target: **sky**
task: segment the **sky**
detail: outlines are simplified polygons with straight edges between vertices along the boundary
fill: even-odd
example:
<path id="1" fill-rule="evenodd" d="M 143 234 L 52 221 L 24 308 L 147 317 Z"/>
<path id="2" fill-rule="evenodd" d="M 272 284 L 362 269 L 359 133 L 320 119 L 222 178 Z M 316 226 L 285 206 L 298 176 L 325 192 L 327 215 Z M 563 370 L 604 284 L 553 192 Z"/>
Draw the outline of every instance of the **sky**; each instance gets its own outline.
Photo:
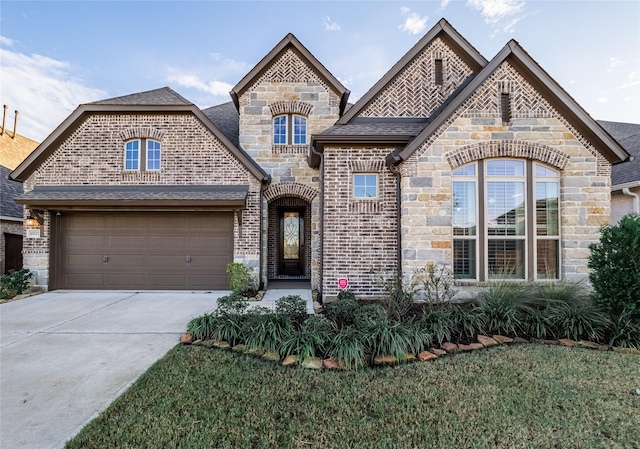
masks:
<path id="1" fill-rule="evenodd" d="M 7 128 L 13 128 L 15 110 L 19 110 L 17 133 L 41 142 L 80 104 L 169 86 L 202 109 L 230 101 L 229 91 L 290 31 L 351 92 L 350 103 L 361 97 L 443 17 L 486 58 L 490 60 L 513 38 L 595 119 L 640 124 L 640 1 L 443 0 L 429 1 L 44 1 L 0 1 L 0 102 L 7 107 Z"/>

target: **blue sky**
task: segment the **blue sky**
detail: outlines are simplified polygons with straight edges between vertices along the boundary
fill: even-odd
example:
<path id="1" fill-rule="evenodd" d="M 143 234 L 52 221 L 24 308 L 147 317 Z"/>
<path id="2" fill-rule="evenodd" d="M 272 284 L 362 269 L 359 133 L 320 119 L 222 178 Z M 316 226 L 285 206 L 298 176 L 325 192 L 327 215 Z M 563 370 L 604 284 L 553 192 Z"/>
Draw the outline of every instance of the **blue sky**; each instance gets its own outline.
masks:
<path id="1" fill-rule="evenodd" d="M 290 31 L 352 92 L 350 102 L 357 100 L 443 16 L 486 58 L 490 60 L 510 39 L 514 39 L 595 119 L 640 123 L 640 2 L 636 0 L 620 1 L 450 0 L 426 1 L 186 1 L 2 1 L 0 8 L 0 102 L 8 105 L 7 127 L 13 127 L 13 111 L 19 109 L 18 133 L 40 141 L 55 129 L 79 104 L 169 86 L 201 108 L 230 101 L 228 91 Z"/>

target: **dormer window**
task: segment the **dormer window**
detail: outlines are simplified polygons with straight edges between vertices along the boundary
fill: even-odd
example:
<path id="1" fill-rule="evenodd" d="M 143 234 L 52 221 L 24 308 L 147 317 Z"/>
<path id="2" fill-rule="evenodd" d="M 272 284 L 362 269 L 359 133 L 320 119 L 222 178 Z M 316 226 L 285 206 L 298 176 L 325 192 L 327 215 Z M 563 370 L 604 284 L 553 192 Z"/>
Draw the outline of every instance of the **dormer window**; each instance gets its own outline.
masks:
<path id="1" fill-rule="evenodd" d="M 161 164 L 161 145 L 159 141 L 148 139 L 137 139 L 135 140 L 131 140 L 125 143 L 125 170 L 130 171 L 155 171 L 160 170 Z M 144 147 L 144 151 L 140 150 Z"/>
<path id="2" fill-rule="evenodd" d="M 274 116 L 273 123 L 273 143 L 276 145 L 307 145 L 307 120 L 304 116 L 289 114 Z"/>

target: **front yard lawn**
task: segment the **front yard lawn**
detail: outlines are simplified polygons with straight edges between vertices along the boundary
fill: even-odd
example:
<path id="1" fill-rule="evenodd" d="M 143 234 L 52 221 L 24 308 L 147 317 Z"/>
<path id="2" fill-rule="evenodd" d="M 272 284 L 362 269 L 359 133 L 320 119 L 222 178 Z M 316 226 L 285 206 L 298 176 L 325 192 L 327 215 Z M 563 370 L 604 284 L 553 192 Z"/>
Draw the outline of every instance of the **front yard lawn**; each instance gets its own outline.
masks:
<path id="1" fill-rule="evenodd" d="M 202 347 L 178 346 L 157 363 L 103 413 L 83 429 L 77 437 L 67 443 L 66 448 L 372 448 L 494 448 L 498 447 L 559 448 L 638 447 L 640 440 L 640 357 L 636 355 L 534 344 L 505 346 L 439 358 L 432 362 L 414 363 L 383 369 L 363 369 L 356 372 L 320 371 L 284 367 L 258 358 Z"/>

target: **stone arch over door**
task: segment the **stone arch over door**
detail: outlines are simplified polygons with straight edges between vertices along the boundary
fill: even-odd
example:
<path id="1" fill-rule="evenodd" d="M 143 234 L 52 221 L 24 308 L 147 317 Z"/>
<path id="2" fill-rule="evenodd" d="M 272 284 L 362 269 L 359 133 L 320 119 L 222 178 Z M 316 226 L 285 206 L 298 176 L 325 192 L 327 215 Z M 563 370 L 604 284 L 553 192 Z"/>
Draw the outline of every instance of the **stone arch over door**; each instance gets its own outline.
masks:
<path id="1" fill-rule="evenodd" d="M 264 246 L 267 255 L 264 268 L 268 280 L 297 278 L 304 279 L 310 279 L 313 287 L 319 285 L 319 214 L 318 191 L 306 185 L 297 183 L 279 183 L 271 186 L 264 191 L 263 197 L 266 203 L 267 232 Z M 301 251 L 302 261 L 302 270 L 297 274 L 283 268 L 282 225 L 285 212 L 290 213 L 299 213 L 301 217 L 302 232 L 301 239 L 303 243 Z"/>

